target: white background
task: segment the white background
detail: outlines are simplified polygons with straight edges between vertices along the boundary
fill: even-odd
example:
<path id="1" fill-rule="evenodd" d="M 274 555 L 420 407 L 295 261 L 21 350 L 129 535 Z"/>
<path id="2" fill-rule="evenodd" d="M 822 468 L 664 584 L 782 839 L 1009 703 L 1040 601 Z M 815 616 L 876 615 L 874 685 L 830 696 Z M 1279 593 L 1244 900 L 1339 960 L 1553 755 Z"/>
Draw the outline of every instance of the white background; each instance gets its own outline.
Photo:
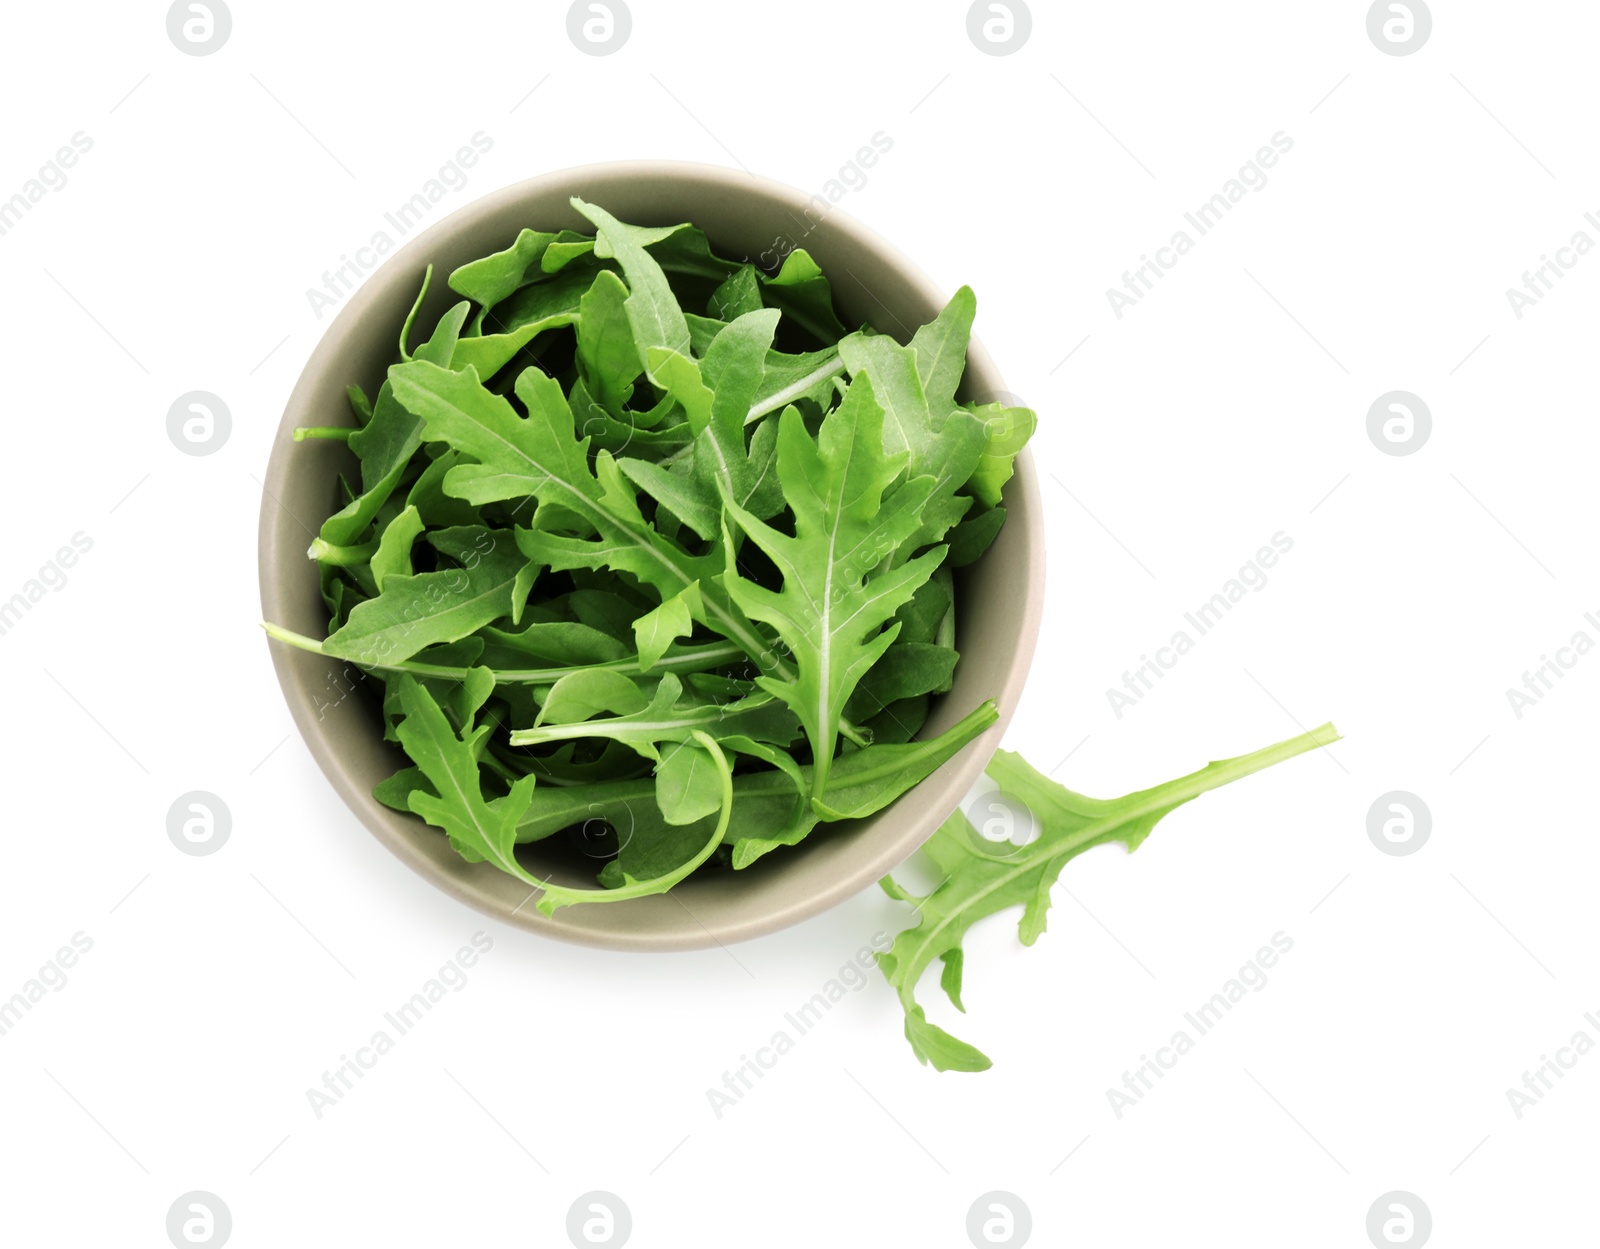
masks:
<path id="1" fill-rule="evenodd" d="M 10 996 L 80 930 L 94 948 L 0 1043 L 7 1243 L 162 1246 L 172 1200 L 200 1188 L 231 1208 L 234 1245 L 560 1245 L 573 1198 L 599 1188 L 628 1203 L 635 1245 L 963 1245 L 973 1199 L 1003 1189 L 1031 1209 L 1034 1244 L 1363 1246 L 1373 1199 L 1400 1188 L 1427 1202 L 1439 1246 L 1591 1243 L 1599 1057 L 1587 1057 L 1518 1120 L 1505 1094 L 1600 1011 L 1593 923 L 1595 657 L 1517 719 L 1505 695 L 1600 609 L 1593 567 L 1594 353 L 1600 258 L 1585 258 L 1519 321 L 1504 294 L 1600 210 L 1592 4 L 1435 4 L 1433 36 L 1414 56 L 1383 55 L 1366 36 L 1365 3 L 1038 4 L 1028 45 L 1003 58 L 975 50 L 960 3 L 635 3 L 628 46 L 600 59 L 573 48 L 561 3 L 237 3 L 230 41 L 210 57 L 179 54 L 157 2 L 9 8 L 0 199 L 12 194 L 80 130 L 94 148 L 0 243 L 7 381 L 2 600 L 81 530 L 94 548 L 0 643 L 9 714 L 0 997 Z M 435 217 L 497 187 L 568 165 L 636 156 L 714 161 L 819 191 L 880 130 L 894 146 L 841 206 L 899 245 L 945 287 L 975 286 L 981 338 L 1041 421 L 1036 447 L 1049 521 L 1050 600 L 1034 676 L 1007 743 L 1076 789 L 1110 797 L 1335 719 L 1346 740 L 1184 807 L 1133 857 L 1105 849 L 1071 865 L 1035 949 L 997 918 L 969 938 L 965 1018 L 924 989 L 932 1015 L 996 1059 L 986 1075 L 937 1074 L 913 1060 L 891 991 L 874 975 L 720 1120 L 705 1095 L 901 910 L 873 889 L 805 925 L 731 950 L 649 958 L 560 946 L 482 919 L 413 877 L 343 809 L 292 730 L 255 620 L 258 486 L 287 393 L 323 328 L 305 295 L 478 130 L 495 146 Z M 305 1095 L 478 930 L 494 942 L 469 979 L 319 1121 Z M 1105 695 L 1279 530 L 1295 547 L 1248 599 L 1121 719 Z M 1295 946 L 1248 999 L 1120 1120 L 1106 1095 L 1279 930 Z M 1294 149 L 1140 304 L 1117 319 L 1105 294 L 1281 130 Z M 215 455 L 180 455 L 165 433 L 168 405 L 195 388 L 226 399 L 234 431 Z M 1382 455 L 1365 432 L 1372 400 L 1400 388 L 1427 400 L 1434 433 L 1414 456 Z M 179 854 L 164 827 L 174 798 L 200 788 L 226 800 L 234 831 L 213 857 Z M 1369 806 L 1402 788 L 1432 809 L 1432 839 L 1408 858 L 1379 853 L 1365 831 Z"/>

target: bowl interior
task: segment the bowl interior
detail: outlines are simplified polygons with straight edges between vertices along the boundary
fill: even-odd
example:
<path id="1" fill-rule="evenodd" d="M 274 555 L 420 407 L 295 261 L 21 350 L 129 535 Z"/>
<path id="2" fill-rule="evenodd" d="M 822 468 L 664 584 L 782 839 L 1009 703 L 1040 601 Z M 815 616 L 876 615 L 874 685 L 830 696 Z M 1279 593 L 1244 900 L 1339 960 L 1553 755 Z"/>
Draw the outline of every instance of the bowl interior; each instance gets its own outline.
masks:
<path id="1" fill-rule="evenodd" d="M 993 752 L 1015 707 L 1037 638 L 1043 591 L 1042 520 L 1034 471 L 1026 450 L 1005 493 L 1008 520 L 989 553 L 957 577 L 957 641 L 961 654 L 951 691 L 936 702 L 922 737 L 939 734 L 987 698 L 997 700 L 1000 720 L 916 788 L 870 819 L 822 827 L 801 845 L 769 854 L 747 869 L 697 875 L 664 896 L 605 906 L 570 907 L 546 918 L 533 909 L 529 887 L 486 865 L 462 862 L 439 831 L 376 802 L 371 788 L 406 763 L 398 748 L 383 741 L 370 691 L 377 683 L 353 665 L 272 644 L 273 658 L 288 704 L 311 751 L 345 802 L 385 844 L 438 886 L 491 915 L 550 936 L 622 949 L 688 949 L 745 939 L 806 919 L 869 885 L 918 847 L 958 804 Z M 705 230 L 718 253 L 770 267 L 796 246 L 804 247 L 828 275 L 845 324 L 867 323 L 902 340 L 937 314 L 945 299 L 905 258 L 822 200 L 733 170 L 667 163 L 628 163 L 575 169 L 532 179 L 469 205 L 425 231 L 370 276 L 329 327 L 291 395 L 270 460 L 261 516 L 261 583 L 264 618 L 311 636 L 324 637 L 328 618 L 306 548 L 335 502 L 337 477 L 354 463 L 341 443 L 290 440 L 295 426 L 350 424 L 344 387 L 357 382 L 374 395 L 396 353 L 399 331 L 429 262 L 436 276 L 413 335 L 418 342 L 457 297 L 444 281 L 455 266 L 508 246 L 521 227 L 589 229 L 568 201 L 574 194 L 602 206 L 622 220 L 651 226 L 690 221 Z M 576 887 L 593 887 L 593 874 L 572 851 L 531 847 L 530 869 Z M 1005 392 L 988 354 L 972 344 L 963 397 L 985 400 Z"/>

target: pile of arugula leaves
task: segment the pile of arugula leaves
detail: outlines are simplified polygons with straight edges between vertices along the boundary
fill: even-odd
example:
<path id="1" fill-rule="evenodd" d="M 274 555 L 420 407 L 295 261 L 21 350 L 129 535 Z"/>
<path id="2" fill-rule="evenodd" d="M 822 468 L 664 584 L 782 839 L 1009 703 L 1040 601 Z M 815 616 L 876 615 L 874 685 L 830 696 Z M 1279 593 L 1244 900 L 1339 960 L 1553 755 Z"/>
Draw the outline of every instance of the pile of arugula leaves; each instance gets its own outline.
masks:
<path id="1" fill-rule="evenodd" d="M 415 350 L 410 346 L 427 282 L 401 333 L 398 355 L 375 399 L 350 389 L 355 427 L 298 430 L 296 437 L 342 437 L 360 460 L 360 478 L 312 545 L 331 622 L 322 641 L 267 626 L 276 639 L 358 664 L 382 679 L 384 727 L 412 764 L 377 787 L 377 798 L 443 829 L 458 852 L 542 888 L 540 910 L 662 893 L 706 863 L 741 868 L 831 822 L 871 815 L 914 786 L 995 721 L 993 704 L 980 705 L 940 736 L 915 740 L 957 663 L 953 570 L 982 556 L 1005 519 L 1000 494 L 1035 423 L 1027 408 L 957 402 L 976 301 L 966 288 L 908 343 L 840 323 L 826 276 L 802 249 L 773 273 L 719 256 L 695 227 L 638 228 L 575 198 L 595 233 L 522 231 L 509 248 L 454 270 L 448 285 L 460 297 Z M 518 845 L 576 831 L 607 858 L 596 889 L 561 888 L 534 875 L 517 858 Z"/>
<path id="2" fill-rule="evenodd" d="M 953 570 L 981 558 L 1006 519 L 1001 493 L 1036 422 L 1028 408 L 957 401 L 976 303 L 966 287 L 905 345 L 866 326 L 849 332 L 836 315 L 827 278 L 803 249 L 771 272 L 717 255 L 696 227 L 638 228 L 574 198 L 595 233 L 522 231 L 508 248 L 455 269 L 447 283 L 460 297 L 415 350 L 410 347 L 432 268 L 399 336 L 398 357 L 374 399 L 350 387 L 354 426 L 298 429 L 294 438 L 341 438 L 359 458 L 360 473 L 311 546 L 330 620 L 321 641 L 266 624 L 277 641 L 355 664 L 381 680 L 383 729 L 411 761 L 374 791 L 379 801 L 438 826 L 465 860 L 487 863 L 541 890 L 540 911 L 661 894 L 708 864 L 737 871 L 827 824 L 871 815 L 917 785 L 997 719 L 993 702 L 978 706 L 940 736 L 916 739 L 958 663 Z M 1165 814 L 1209 789 L 1338 738 L 1331 726 L 1110 803 L 1076 796 L 1002 750 L 988 768 L 993 782 L 1034 814 L 1043 832 L 1028 846 L 987 845 L 958 810 L 925 847 L 943 880 L 920 898 L 887 877 L 883 889 L 918 912 L 879 962 L 901 999 L 913 1052 L 941 1070 L 984 1070 L 989 1059 L 928 1021 L 914 989 L 936 959 L 944 991 L 960 1010 L 964 936 L 975 921 L 1020 904 L 1025 945 L 1043 932 L 1051 888 L 1071 857 L 1114 840 L 1133 850 Z M 605 862 L 595 889 L 571 889 L 534 876 L 517 857 L 518 846 L 562 835 Z"/>

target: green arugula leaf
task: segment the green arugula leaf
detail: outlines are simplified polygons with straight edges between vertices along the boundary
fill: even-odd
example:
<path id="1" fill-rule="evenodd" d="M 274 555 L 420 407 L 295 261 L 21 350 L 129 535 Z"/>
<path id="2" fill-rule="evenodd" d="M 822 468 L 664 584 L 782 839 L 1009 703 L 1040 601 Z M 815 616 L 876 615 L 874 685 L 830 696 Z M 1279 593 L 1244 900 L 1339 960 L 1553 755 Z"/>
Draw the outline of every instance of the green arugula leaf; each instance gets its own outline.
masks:
<path id="1" fill-rule="evenodd" d="M 575 673 L 563 678 L 548 698 L 535 727 L 511 731 L 510 745 L 519 747 L 538 746 L 564 740 L 605 739 L 624 743 L 652 762 L 661 760 L 660 743 L 686 743 L 697 730 L 716 731 L 726 743 L 734 735 L 762 745 L 785 747 L 795 740 L 798 725 L 791 712 L 771 694 L 761 693 L 731 703 L 686 699 L 681 679 L 673 673 L 664 674 L 648 699 L 632 682 L 613 673 Z M 615 713 L 607 718 L 590 718 L 603 711 Z M 764 757 L 765 751 L 748 751 L 755 756 Z"/>
<path id="2" fill-rule="evenodd" d="M 627 309 L 628 290 L 620 278 L 609 271 L 602 271 L 580 301 L 577 337 L 577 359 L 590 396 L 610 413 L 620 416 L 631 397 L 640 371 L 640 359 Z"/>
<path id="3" fill-rule="evenodd" d="M 790 355 L 778 352 L 768 352 L 761 384 L 746 415 L 747 424 L 789 405 L 807 401 L 826 408 L 836 393 L 836 381 L 846 373 L 846 364 L 837 346 L 820 352 Z"/>
<path id="4" fill-rule="evenodd" d="M 328 638 L 322 647 L 325 654 L 362 663 L 392 664 L 409 659 L 427 646 L 464 639 L 484 626 L 513 615 L 519 591 L 526 598 L 530 566 L 507 531 L 498 531 L 472 567 L 451 568 L 415 576 L 388 575 L 383 593 L 353 608 L 346 623 Z"/>
<path id="5" fill-rule="evenodd" d="M 650 701 L 634 679 L 613 670 L 596 667 L 567 674 L 557 681 L 543 700 L 538 724 L 552 723 L 559 725 L 581 724 L 602 713 L 625 716 L 645 711 Z M 530 744 L 524 734 L 513 734 L 511 745 Z M 557 735 L 534 738 L 534 740 L 555 740 Z"/>
<path id="6" fill-rule="evenodd" d="M 541 263 L 545 274 L 558 273 L 574 261 L 596 254 L 596 239 L 570 231 L 563 231 L 558 241 L 547 250 Z M 654 228 L 641 227 L 619 222 L 618 229 L 641 247 L 653 247 L 678 234 L 693 229 L 686 224 Z"/>
<path id="7" fill-rule="evenodd" d="M 406 799 L 411 810 L 431 824 L 444 830 L 458 853 L 470 862 L 488 862 L 508 873 L 537 884 L 515 859 L 516 831 L 531 802 L 535 781 L 531 776 L 518 781 L 504 798 L 491 802 L 484 799 L 479 768 L 479 747 L 491 728 L 487 725 L 471 730 L 463 739 L 450 725 L 438 703 L 413 676 L 401 675 L 396 682 L 404 717 L 396 728 L 400 743 L 434 792 L 414 788 Z"/>
<path id="8" fill-rule="evenodd" d="M 984 422 L 972 413 L 954 407 L 938 412 L 925 392 L 919 371 L 922 356 L 882 335 L 846 338 L 839 347 L 852 376 L 868 375 L 885 412 L 884 443 L 887 454 L 905 454 L 908 475 L 933 477 L 933 486 L 924 509 L 923 523 L 908 541 L 910 549 L 941 540 L 964 516 L 972 502 L 957 493 L 974 473 L 988 443 Z"/>
<path id="9" fill-rule="evenodd" d="M 888 876 L 880 883 L 888 894 L 917 908 L 917 923 L 898 934 L 890 950 L 877 956 L 881 968 L 900 998 L 906 1017 L 905 1034 L 918 1058 L 940 1070 L 982 1071 L 991 1065 L 987 1056 L 928 1021 L 914 994 L 924 971 L 938 958 L 946 965 L 941 983 L 958 1010 L 962 971 L 961 942 L 973 923 L 1013 906 L 1023 906 L 1018 932 L 1023 945 L 1032 945 L 1044 931 L 1052 890 L 1066 862 L 1097 845 L 1120 841 L 1130 852 L 1138 847 L 1166 814 L 1204 793 L 1340 738 L 1331 724 L 1248 755 L 1215 762 L 1182 778 L 1114 800 L 1089 799 L 1057 785 L 1010 751 L 998 751 L 987 770 L 1000 792 L 1024 804 L 1042 829 L 1037 840 L 1022 846 L 985 840 L 958 810 L 923 848 L 943 880 L 930 894 L 917 898 Z"/>
<path id="10" fill-rule="evenodd" d="M 506 796 L 490 801 L 483 797 L 479 754 L 488 724 L 458 736 L 433 696 L 408 674 L 396 678 L 404 716 L 397 728 L 398 739 L 432 792 L 418 783 L 405 793 L 409 808 L 428 822 L 445 831 L 456 851 L 469 862 L 486 862 L 542 891 L 537 908 L 548 916 L 565 905 L 617 902 L 667 891 L 701 864 L 721 843 L 732 808 L 732 774 L 726 759 L 714 739 L 699 733 L 694 739 L 713 771 L 714 800 L 720 802 L 721 818 L 702 851 L 673 871 L 648 880 L 626 877 L 620 889 L 574 890 L 530 874 L 515 857 L 516 829 L 532 803 L 537 781 L 530 775 L 516 781 Z M 399 787 L 391 777 L 389 796 Z"/>
<path id="11" fill-rule="evenodd" d="M 740 821 L 740 837 L 734 846 L 733 867 L 742 869 L 769 851 L 801 841 L 819 822 L 858 819 L 878 812 L 945 763 L 963 746 L 994 723 L 997 715 L 993 702 L 986 702 L 944 733 L 927 741 L 869 746 L 843 754 L 828 771 L 821 798 L 812 797 L 808 810 L 799 821 L 786 823 L 764 834 Z M 815 792 L 815 765 L 800 770 L 808 792 Z M 786 792 L 782 784 L 772 780 L 781 794 Z"/>
<path id="12" fill-rule="evenodd" d="M 753 265 L 743 264 L 719 285 L 708 302 L 708 311 L 710 315 L 725 322 L 730 322 L 743 315 L 760 310 L 763 306 L 761 285 L 758 279 L 757 271 Z"/>
<path id="13" fill-rule="evenodd" d="M 976 299 L 970 287 L 963 286 L 934 321 L 919 328 L 911 339 L 910 348 L 915 355 L 918 377 L 929 407 L 936 412 L 954 407 L 956 394 L 965 370 L 967 352 L 976 311 Z"/>
<path id="14" fill-rule="evenodd" d="M 1013 474 L 1015 458 L 1029 441 L 1036 429 L 1037 419 L 1033 410 L 1022 407 L 993 403 L 969 408 L 984 422 L 986 437 L 985 448 L 966 487 L 985 507 L 994 508 L 1000 503 L 1003 487 Z"/>
<path id="15" fill-rule="evenodd" d="M 830 283 L 814 260 L 804 249 L 797 248 L 786 256 L 777 275 L 763 279 L 764 295 L 767 301 L 780 309 L 820 343 L 838 342 L 847 332 L 834 310 Z"/>
<path id="16" fill-rule="evenodd" d="M 358 427 L 363 427 L 371 421 L 373 414 L 371 401 L 359 385 L 351 384 L 345 389 L 350 408 L 357 421 Z"/>
<path id="17" fill-rule="evenodd" d="M 965 567 L 975 562 L 987 551 L 1003 526 L 1007 513 L 1004 507 L 994 507 L 975 512 L 959 522 L 947 536 L 949 549 L 948 564 L 950 568 Z"/>
<path id="18" fill-rule="evenodd" d="M 556 235 L 524 228 L 510 247 L 459 267 L 450 274 L 447 285 L 457 293 L 489 309 L 512 294 L 523 285 L 529 268 L 539 263 L 546 250 L 556 239 Z"/>
<path id="19" fill-rule="evenodd" d="M 450 360 L 450 367 L 455 370 L 473 369 L 480 377 L 491 378 L 516 357 L 519 352 L 542 333 L 568 327 L 578 323 L 580 315 L 577 308 L 557 310 L 542 318 L 523 321 L 513 330 L 505 333 L 460 339 Z"/>
<path id="20" fill-rule="evenodd" d="M 594 253 L 601 258 L 615 258 L 622 267 L 630 291 L 625 303 L 642 367 L 649 371 L 651 347 L 676 352 L 688 352 L 690 335 L 682 311 L 661 267 L 634 234 L 603 209 L 574 197 L 571 205 L 595 224 L 598 230 Z"/>
<path id="21" fill-rule="evenodd" d="M 652 462 L 629 459 L 619 462 L 625 473 L 705 540 L 714 540 L 720 529 L 722 494 L 761 519 L 768 519 L 783 507 L 783 497 L 773 469 L 774 436 L 758 437 L 746 447 L 746 419 L 764 378 L 764 364 L 779 317 L 775 310 L 762 310 L 740 318 L 718 333 L 702 362 L 657 348 L 650 351 L 651 375 L 683 409 L 694 438 L 692 458 L 687 472 L 669 471 Z"/>
<path id="22" fill-rule="evenodd" d="M 749 424 L 792 403 L 809 402 L 825 409 L 836 396 L 834 380 L 844 374 L 846 369 L 837 344 L 821 350 L 795 354 L 770 349 L 765 357 L 762 381 L 745 421 Z M 690 332 L 690 353 L 696 357 L 704 357 L 717 337 L 733 320 L 699 316 L 685 313 Z"/>
<path id="23" fill-rule="evenodd" d="M 630 653 L 624 659 L 586 664 L 554 663 L 535 668 L 493 667 L 492 671 L 497 684 L 548 686 L 577 671 L 600 669 L 626 676 L 638 676 L 637 657 Z M 745 658 L 742 649 L 731 643 L 719 642 L 672 648 L 656 665 L 657 674 L 669 671 L 696 674 L 727 666 Z M 468 674 L 468 667 L 439 660 L 433 647 L 418 653 L 415 659 L 362 661 L 363 665 L 381 672 L 407 672 L 417 676 L 462 681 Z M 262 628 L 272 639 L 310 653 L 328 655 L 325 643 L 266 622 Z M 485 630 L 489 643 L 484 649 L 485 656 L 493 652 L 495 630 Z"/>
<path id="24" fill-rule="evenodd" d="M 709 761 L 715 777 L 716 790 L 712 791 L 720 808 L 718 820 L 700 851 L 670 870 L 641 879 L 623 870 L 615 887 L 592 890 L 574 890 L 541 881 L 543 892 L 537 909 L 549 916 L 561 906 L 588 903 L 612 903 L 667 892 L 710 858 L 721 844 L 731 816 L 733 804 L 732 773 L 725 756 L 715 739 L 704 733 L 696 733 L 693 739 Z"/>
<path id="25" fill-rule="evenodd" d="M 717 812 L 725 803 L 712 784 L 718 768 L 710 752 L 701 742 L 710 738 L 702 734 L 698 738 L 667 744 L 656 771 L 656 802 L 666 823 L 678 826 L 691 825 Z M 731 788 L 724 801 L 731 806 Z"/>
<path id="26" fill-rule="evenodd" d="M 949 688 L 959 654 L 952 648 L 935 644 L 914 642 L 897 639 L 865 677 L 848 704 L 848 714 L 855 720 L 870 719 L 897 702 L 925 694 L 941 692 Z"/>
<path id="27" fill-rule="evenodd" d="M 371 570 L 376 587 L 381 593 L 386 579 L 392 575 L 411 576 L 413 572 L 411 555 L 413 543 L 422 533 L 425 526 L 416 508 L 409 505 L 385 527 L 377 549 L 371 559 Z"/>
<path id="28" fill-rule="evenodd" d="M 480 631 L 485 643 L 485 663 L 493 656 L 500 666 L 515 667 L 536 663 L 554 667 L 584 666 L 631 659 L 632 654 L 625 645 L 604 631 L 578 621 L 554 620 L 538 620 L 514 632 L 491 626 Z"/>
<path id="29" fill-rule="evenodd" d="M 634 627 L 640 671 L 648 671 L 654 668 L 674 641 L 692 635 L 695 620 L 704 616 L 704 607 L 699 590 L 699 583 L 695 582 L 634 622 Z"/>
<path id="30" fill-rule="evenodd" d="M 421 443 L 421 422 L 399 403 L 387 382 L 380 389 L 371 421 L 349 438 L 349 446 L 361 458 L 363 493 L 324 523 L 320 536 L 326 541 L 338 545 L 352 543 L 366 529 L 401 480 Z M 415 359 L 447 364 L 454 352 L 469 306 L 460 303 L 444 314 L 429 341 L 417 350 Z"/>
<path id="31" fill-rule="evenodd" d="M 825 419 L 815 440 L 792 407 L 781 418 L 778 445 L 778 475 L 795 520 L 792 537 L 756 518 L 725 496 L 723 505 L 742 530 L 768 555 L 783 576 L 783 588 L 776 592 L 740 576 L 732 542 L 728 540 L 728 593 L 752 618 L 772 625 L 795 659 L 795 676 L 763 676 L 758 683 L 788 703 L 804 726 L 816 763 L 813 797 L 821 797 L 835 750 L 845 704 L 859 681 L 893 641 L 899 627 L 885 625 L 933 572 L 945 552 L 932 551 L 888 572 L 878 568 L 916 529 L 933 484 L 927 477 L 909 481 L 885 495 L 909 457 L 883 454 L 883 412 L 865 375 L 856 378 L 839 408 Z"/>

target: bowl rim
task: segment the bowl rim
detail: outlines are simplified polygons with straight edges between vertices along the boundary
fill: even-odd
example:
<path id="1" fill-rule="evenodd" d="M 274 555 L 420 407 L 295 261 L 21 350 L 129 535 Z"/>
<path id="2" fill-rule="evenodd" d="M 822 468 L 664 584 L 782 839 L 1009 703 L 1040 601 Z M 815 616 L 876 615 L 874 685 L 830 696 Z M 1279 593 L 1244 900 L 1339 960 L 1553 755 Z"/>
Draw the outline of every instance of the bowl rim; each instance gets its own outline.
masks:
<path id="1" fill-rule="evenodd" d="M 992 725 L 873 819 L 887 815 L 914 792 L 932 789 L 943 814 L 922 829 L 911 823 L 896 836 L 884 832 L 852 867 L 819 887 L 752 918 L 700 917 L 684 908 L 689 922 L 671 933 L 570 925 L 523 904 L 513 907 L 473 882 L 504 875 L 488 864 L 461 864 L 448 871 L 396 822 L 422 822 L 380 805 L 342 759 L 332 732 L 317 716 L 294 668 L 298 662 L 334 662 L 266 640 L 278 681 L 302 740 L 345 805 L 383 845 L 431 884 L 489 917 L 550 937 L 596 947 L 635 951 L 676 951 L 711 948 L 772 933 L 818 915 L 862 891 L 913 854 L 960 803 L 986 767 L 1016 710 L 1037 644 L 1043 613 L 1045 567 L 1042 501 L 1031 449 L 1023 448 L 1004 493 L 1008 525 L 1024 529 L 1026 577 L 1018 595 L 1019 632 L 998 686 L 989 692 L 998 714 Z M 348 380 L 336 368 L 366 317 L 393 310 L 380 301 L 381 274 L 422 268 L 454 236 L 524 201 L 584 184 L 605 183 L 621 178 L 681 182 L 704 194 L 754 195 L 801 214 L 818 198 L 782 182 L 715 165 L 687 161 L 627 160 L 573 166 L 536 175 L 472 200 L 429 225 L 370 272 L 322 331 L 290 394 L 269 451 L 258 526 L 259 579 L 263 620 L 283 620 L 288 577 L 279 573 L 291 515 L 278 499 L 291 468 L 292 429 L 308 423 L 313 397 L 335 383 L 341 391 Z M 936 284 L 899 249 L 835 206 L 824 218 L 828 230 L 871 252 L 912 292 L 936 308 L 946 303 Z M 1001 376 L 976 336 L 970 341 L 965 381 L 979 375 L 985 394 L 1006 394 Z M 581 910 L 618 912 L 651 899 Z"/>

